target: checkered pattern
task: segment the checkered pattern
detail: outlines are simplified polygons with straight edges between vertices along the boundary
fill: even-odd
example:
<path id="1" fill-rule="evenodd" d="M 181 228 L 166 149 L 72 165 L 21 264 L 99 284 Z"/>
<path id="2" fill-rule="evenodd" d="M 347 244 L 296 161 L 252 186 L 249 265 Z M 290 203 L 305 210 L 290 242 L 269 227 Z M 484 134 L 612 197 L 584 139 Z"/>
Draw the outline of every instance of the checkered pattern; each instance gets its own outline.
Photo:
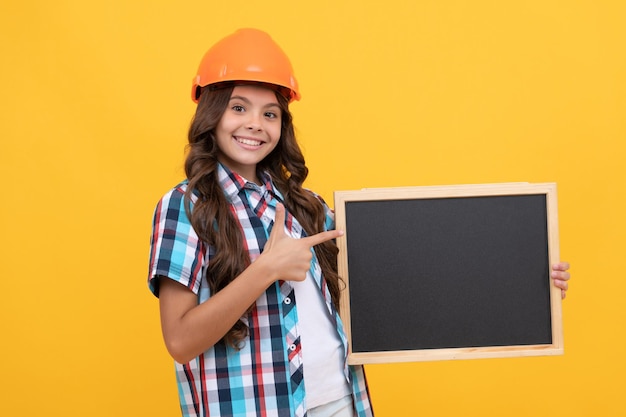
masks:
<path id="1" fill-rule="evenodd" d="M 278 281 L 257 300 L 251 313 L 245 318 L 250 330 L 242 349 L 238 351 L 220 342 L 187 364 L 175 364 L 182 415 L 191 417 L 210 416 L 231 417 L 240 416 L 295 417 L 306 416 L 306 395 L 303 380 L 303 367 L 294 290 L 287 281 Z M 198 296 L 199 304 L 210 298 L 205 272 L 214 253 L 212 248 L 199 240 L 184 211 L 184 195 L 187 185 L 184 181 L 166 194 L 159 202 L 155 210 L 150 254 L 149 285 L 152 292 L 158 296 L 158 276 L 168 277 L 186 286 Z M 273 225 L 276 203 L 282 201 L 282 196 L 266 175 L 262 186 L 247 182 L 241 177 L 219 165 L 220 183 L 245 236 L 244 242 L 253 262 L 260 255 Z M 373 416 L 362 367 L 345 366 L 345 376 L 352 386 L 356 412 L 359 417 Z M 322 290 L 327 305 L 347 353 L 347 342 L 340 319 L 332 304 L 330 294 L 321 275 L 321 270 L 314 256 L 310 272 Z M 297 220 L 287 213 L 286 230 L 292 237 L 301 238 L 304 233 Z M 333 212 L 327 207 L 327 229 L 334 227 Z M 286 298 L 295 301 L 285 303 Z"/>

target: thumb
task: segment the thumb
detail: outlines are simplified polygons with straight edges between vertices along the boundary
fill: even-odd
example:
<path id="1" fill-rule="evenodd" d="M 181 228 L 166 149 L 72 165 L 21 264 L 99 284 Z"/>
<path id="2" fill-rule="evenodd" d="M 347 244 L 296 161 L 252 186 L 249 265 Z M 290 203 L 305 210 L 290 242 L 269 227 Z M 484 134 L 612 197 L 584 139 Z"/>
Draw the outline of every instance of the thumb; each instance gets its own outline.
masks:
<path id="1" fill-rule="evenodd" d="M 285 209 L 283 204 L 278 203 L 276 207 L 275 219 L 270 235 L 270 240 L 272 240 L 279 236 L 285 235 L 284 229 L 285 221 Z"/>

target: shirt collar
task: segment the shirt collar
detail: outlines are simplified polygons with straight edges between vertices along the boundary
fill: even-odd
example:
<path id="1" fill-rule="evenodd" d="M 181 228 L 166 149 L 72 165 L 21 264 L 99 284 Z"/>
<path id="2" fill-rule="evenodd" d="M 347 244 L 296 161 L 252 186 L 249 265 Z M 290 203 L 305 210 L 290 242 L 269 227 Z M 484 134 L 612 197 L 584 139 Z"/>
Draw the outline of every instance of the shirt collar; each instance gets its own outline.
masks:
<path id="1" fill-rule="evenodd" d="M 252 182 L 247 180 L 243 177 L 222 164 L 218 162 L 218 179 L 220 184 L 224 191 L 225 196 L 232 202 L 236 199 L 240 192 L 246 188 L 258 191 L 258 192 L 263 193 L 264 189 L 270 192 L 281 201 L 283 200 L 282 195 L 275 186 L 268 172 L 265 171 L 258 174 L 263 186 L 260 186 Z"/>

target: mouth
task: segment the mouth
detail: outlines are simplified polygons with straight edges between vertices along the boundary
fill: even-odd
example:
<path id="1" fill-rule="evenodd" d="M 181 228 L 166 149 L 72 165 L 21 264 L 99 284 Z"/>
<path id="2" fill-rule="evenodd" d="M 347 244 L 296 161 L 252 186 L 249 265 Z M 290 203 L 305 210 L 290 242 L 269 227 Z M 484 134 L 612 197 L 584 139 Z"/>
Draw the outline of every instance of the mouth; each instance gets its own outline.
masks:
<path id="1" fill-rule="evenodd" d="M 241 144 L 249 146 L 259 146 L 263 144 L 263 141 L 258 140 L 249 138 L 234 136 L 234 140 Z"/>

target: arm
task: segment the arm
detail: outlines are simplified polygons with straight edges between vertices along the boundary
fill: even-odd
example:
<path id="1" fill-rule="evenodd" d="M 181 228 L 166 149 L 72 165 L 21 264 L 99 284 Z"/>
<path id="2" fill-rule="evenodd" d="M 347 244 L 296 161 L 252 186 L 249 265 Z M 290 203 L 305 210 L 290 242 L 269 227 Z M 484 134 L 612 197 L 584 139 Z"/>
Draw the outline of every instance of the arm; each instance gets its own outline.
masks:
<path id="1" fill-rule="evenodd" d="M 198 306 L 196 295 L 186 287 L 170 279 L 162 278 L 160 284 L 160 310 L 162 331 L 167 349 L 175 360 L 180 363 L 186 363 L 208 349 L 220 340 L 262 293 L 276 280 L 292 280 L 301 281 L 305 279 L 312 258 L 311 247 L 328 240 L 334 239 L 342 235 L 342 231 L 329 231 L 301 239 L 293 239 L 284 232 L 285 212 L 284 207 L 279 204 L 276 209 L 275 224 L 262 254 L 246 270 L 223 289 Z"/>

